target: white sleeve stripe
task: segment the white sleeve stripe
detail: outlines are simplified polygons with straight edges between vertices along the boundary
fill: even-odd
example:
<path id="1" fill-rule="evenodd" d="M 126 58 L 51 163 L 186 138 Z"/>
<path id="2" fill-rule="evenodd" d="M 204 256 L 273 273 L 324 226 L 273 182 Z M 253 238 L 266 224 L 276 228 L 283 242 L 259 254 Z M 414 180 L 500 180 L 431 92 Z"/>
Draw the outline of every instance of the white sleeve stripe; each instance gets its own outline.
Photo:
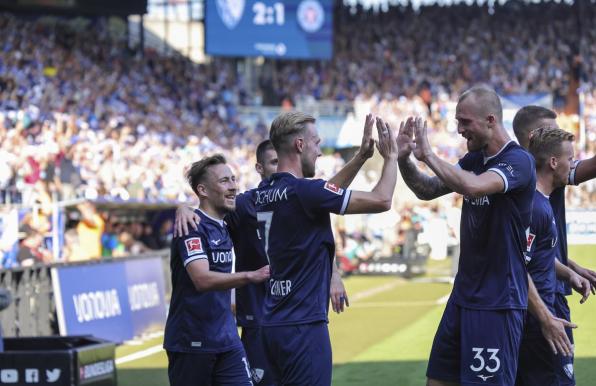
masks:
<path id="1" fill-rule="evenodd" d="M 580 160 L 576 160 L 574 163 L 574 167 L 572 168 L 570 173 L 569 178 L 568 184 L 571 185 L 577 185 L 575 181 L 575 176 L 577 168 L 581 162 Z"/>
<path id="2" fill-rule="evenodd" d="M 344 215 L 350 200 L 351 194 L 351 190 L 349 190 L 347 189 L 345 193 L 343 203 L 339 214 L 342 215 Z"/>
<path id="3" fill-rule="evenodd" d="M 207 259 L 207 255 L 202 254 L 204 255 L 199 255 L 190 257 L 185 260 L 183 264 L 185 268 L 190 262 L 191 262 L 195 260 L 202 259 Z"/>
<path id="4" fill-rule="evenodd" d="M 491 168 L 487 170 L 490 171 L 497 173 L 503 180 L 504 184 L 504 188 L 503 193 L 506 193 L 508 190 L 508 181 L 504 173 L 500 170 L 496 168 Z"/>

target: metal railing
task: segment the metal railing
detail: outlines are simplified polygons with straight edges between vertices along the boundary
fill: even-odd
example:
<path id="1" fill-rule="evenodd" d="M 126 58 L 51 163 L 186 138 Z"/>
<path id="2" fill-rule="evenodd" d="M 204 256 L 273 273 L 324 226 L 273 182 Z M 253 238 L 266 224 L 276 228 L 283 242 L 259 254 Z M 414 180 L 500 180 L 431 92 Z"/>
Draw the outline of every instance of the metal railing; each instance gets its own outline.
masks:
<path id="1" fill-rule="evenodd" d="M 0 270 L 0 288 L 6 288 L 11 292 L 13 300 L 9 307 L 0 312 L 0 325 L 3 331 L 3 336 L 8 337 L 37 336 L 58 335 L 58 327 L 52 279 L 51 274 L 51 269 L 56 266 L 62 266 L 70 264 L 55 264 L 53 265 L 42 265 Z M 168 299 L 171 292 L 169 261 L 169 250 L 163 250 L 142 255 L 129 256 L 120 260 L 143 258 L 149 255 L 162 257 L 164 271 L 166 299 Z M 75 264 L 79 265 L 102 264 L 102 260 Z M 105 262 L 114 260 L 103 260 Z"/>

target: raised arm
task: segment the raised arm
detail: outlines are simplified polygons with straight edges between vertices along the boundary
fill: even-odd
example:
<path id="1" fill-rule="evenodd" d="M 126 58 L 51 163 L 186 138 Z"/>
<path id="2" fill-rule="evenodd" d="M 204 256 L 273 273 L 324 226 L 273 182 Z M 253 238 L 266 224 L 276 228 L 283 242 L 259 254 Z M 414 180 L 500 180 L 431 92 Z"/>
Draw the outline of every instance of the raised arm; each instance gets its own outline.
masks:
<path id="1" fill-rule="evenodd" d="M 346 214 L 375 213 L 386 211 L 390 209 L 392 204 L 393 193 L 395 188 L 397 175 L 397 145 L 393 131 L 388 124 L 377 118 L 377 128 L 379 137 L 378 150 L 384 160 L 381 176 L 378 182 L 371 192 L 352 191 L 349 203 L 345 212 Z"/>
<path id="2" fill-rule="evenodd" d="M 374 119 L 370 113 L 366 117 L 361 146 L 358 151 L 352 159 L 333 177 L 328 182 L 345 189 L 348 188 L 359 171 L 366 161 L 374 155 L 374 141 L 372 137 L 372 128 L 374 124 Z"/>
<path id="3" fill-rule="evenodd" d="M 258 270 L 254 271 L 231 273 L 223 273 L 210 271 L 209 266 L 209 262 L 205 259 L 197 259 L 187 264 L 186 269 L 195 287 L 199 291 L 223 290 L 240 287 L 250 283 L 259 283 L 268 279 L 270 275 L 269 265 L 264 266 Z"/>
<path id="4" fill-rule="evenodd" d="M 412 151 L 415 146 L 413 140 L 413 125 L 412 118 L 408 118 L 406 122 L 401 123 L 397 138 L 398 152 L 398 164 L 400 172 L 404 181 L 409 188 L 420 200 L 431 200 L 452 192 L 452 190 L 448 187 L 436 176 L 430 176 L 422 173 L 410 157 Z"/>
<path id="5" fill-rule="evenodd" d="M 571 183 L 577 185 L 583 182 L 596 178 L 596 155 L 594 157 L 584 160 L 578 163 L 577 167 L 572 171 L 572 178 Z"/>
<path id="6" fill-rule="evenodd" d="M 463 195 L 471 197 L 479 197 L 496 193 L 504 192 L 506 187 L 506 182 L 503 177 L 497 173 L 490 170 L 484 173 L 477 175 L 464 170 L 458 166 L 450 164 L 439 157 L 433 152 L 427 137 L 427 126 L 425 120 L 423 124 L 422 118 L 416 118 L 414 123 L 415 139 L 415 148 L 413 152 L 416 158 L 421 161 L 426 163 L 442 182 L 448 187 L 454 191 Z"/>

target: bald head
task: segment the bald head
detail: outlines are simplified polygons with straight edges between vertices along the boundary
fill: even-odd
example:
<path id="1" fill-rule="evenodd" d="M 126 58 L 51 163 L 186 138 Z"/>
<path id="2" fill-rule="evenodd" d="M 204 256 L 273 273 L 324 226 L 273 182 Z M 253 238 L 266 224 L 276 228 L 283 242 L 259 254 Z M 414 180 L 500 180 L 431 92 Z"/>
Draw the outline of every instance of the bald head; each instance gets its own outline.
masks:
<path id="1" fill-rule="evenodd" d="M 465 104 L 480 117 L 485 118 L 492 115 L 498 124 L 502 124 L 503 115 L 501 102 L 499 97 L 495 90 L 487 86 L 475 86 L 462 93 L 458 101 L 458 104 Z"/>

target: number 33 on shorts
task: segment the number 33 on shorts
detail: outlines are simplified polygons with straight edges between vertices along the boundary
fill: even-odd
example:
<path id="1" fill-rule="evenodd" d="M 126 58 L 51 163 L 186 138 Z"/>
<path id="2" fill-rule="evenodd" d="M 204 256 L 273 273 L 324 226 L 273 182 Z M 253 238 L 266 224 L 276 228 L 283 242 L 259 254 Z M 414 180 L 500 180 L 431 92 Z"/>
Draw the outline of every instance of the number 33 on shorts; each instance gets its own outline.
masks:
<path id="1" fill-rule="evenodd" d="M 482 348 L 472 347 L 473 357 L 469 366 L 469 367 L 475 374 L 479 378 L 483 381 L 486 382 L 493 378 L 498 374 L 501 367 L 501 362 L 498 356 L 499 349 L 493 348 Z"/>

